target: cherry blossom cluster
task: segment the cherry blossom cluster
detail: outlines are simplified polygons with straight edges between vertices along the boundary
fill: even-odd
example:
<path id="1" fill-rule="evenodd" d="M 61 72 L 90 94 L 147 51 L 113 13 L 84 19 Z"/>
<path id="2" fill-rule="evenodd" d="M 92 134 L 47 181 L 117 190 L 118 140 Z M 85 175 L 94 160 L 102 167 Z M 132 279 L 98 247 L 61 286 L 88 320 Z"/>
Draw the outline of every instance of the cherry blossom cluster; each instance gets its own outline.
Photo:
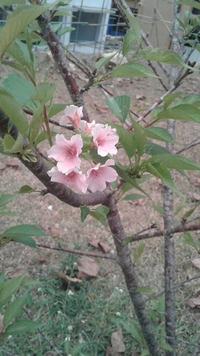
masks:
<path id="1" fill-rule="evenodd" d="M 48 150 L 48 157 L 53 159 L 58 163 L 47 173 L 51 177 L 51 181 L 61 183 L 84 193 L 89 189 L 91 192 L 102 191 L 106 188 L 107 183 L 115 181 L 117 178 L 117 172 L 111 167 L 114 163 L 113 159 L 109 159 L 103 164 L 95 164 L 91 161 L 91 167 L 85 174 L 80 170 L 81 162 L 80 155 L 82 152 L 85 137 L 89 137 L 90 147 L 95 147 L 99 156 L 104 157 L 108 155 L 115 155 L 117 151 L 116 145 L 119 140 L 116 130 L 107 125 L 101 124 L 96 124 L 95 121 L 89 123 L 81 119 L 83 116 L 83 108 L 71 105 L 65 109 L 63 118 L 59 122 L 63 124 L 69 123 L 73 125 L 78 133 L 72 136 L 70 140 L 66 139 L 63 134 L 57 134 L 55 138 L 55 144 Z"/>

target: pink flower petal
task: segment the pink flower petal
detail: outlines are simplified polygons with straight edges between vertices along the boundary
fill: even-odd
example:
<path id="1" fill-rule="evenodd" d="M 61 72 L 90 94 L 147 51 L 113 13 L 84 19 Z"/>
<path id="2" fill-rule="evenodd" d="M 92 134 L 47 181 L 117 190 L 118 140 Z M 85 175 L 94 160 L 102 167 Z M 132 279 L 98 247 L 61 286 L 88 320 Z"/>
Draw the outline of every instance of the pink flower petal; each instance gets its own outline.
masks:
<path id="1" fill-rule="evenodd" d="M 97 147 L 97 151 L 99 155 L 104 157 L 109 154 L 113 155 L 117 153 L 117 148 L 114 146 L 118 143 L 119 139 L 118 135 L 116 134 L 116 130 L 107 125 L 107 126 L 102 127 L 101 125 L 99 126 L 96 125 L 92 130 L 93 141 L 95 146 Z"/>
<path id="2" fill-rule="evenodd" d="M 71 173 L 65 174 L 61 173 L 58 169 L 57 167 L 53 167 L 50 171 L 47 172 L 50 177 L 52 182 L 56 182 L 59 183 L 64 184 L 73 189 L 75 189 L 84 193 L 87 191 L 87 187 L 86 176 L 80 172 L 76 170 L 69 172 Z"/>
<path id="3" fill-rule="evenodd" d="M 79 168 L 81 162 L 78 156 L 82 151 L 83 142 L 81 137 L 80 135 L 76 135 L 72 136 L 70 140 L 66 140 L 64 136 L 62 135 L 56 135 L 56 144 L 52 146 L 48 152 L 48 157 L 55 159 L 58 163 L 57 164 L 59 170 L 63 173 L 68 173 L 76 168 Z"/>
<path id="4" fill-rule="evenodd" d="M 87 172 L 87 178 L 88 188 L 93 192 L 99 191 L 103 191 L 106 187 L 106 183 L 115 181 L 117 178 L 117 173 L 113 168 L 109 167 L 110 165 L 114 163 L 113 160 L 107 160 L 105 164 L 103 165 L 98 164 L 92 168 Z"/>
<path id="5" fill-rule="evenodd" d="M 83 107 L 79 107 L 74 105 L 71 105 L 67 107 L 66 108 L 64 111 L 64 116 L 61 118 L 60 123 L 60 124 L 64 124 L 69 123 L 78 128 L 80 123 L 80 121 L 83 116 Z"/>

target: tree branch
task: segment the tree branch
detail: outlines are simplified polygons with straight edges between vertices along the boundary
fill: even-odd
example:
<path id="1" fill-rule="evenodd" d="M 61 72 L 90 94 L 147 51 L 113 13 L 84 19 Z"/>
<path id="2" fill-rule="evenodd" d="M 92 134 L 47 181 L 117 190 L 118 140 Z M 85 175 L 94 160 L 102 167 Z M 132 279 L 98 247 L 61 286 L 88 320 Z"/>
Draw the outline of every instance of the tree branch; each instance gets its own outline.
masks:
<path id="1" fill-rule="evenodd" d="M 135 16 L 134 15 L 130 8 L 127 4 L 125 0 L 114 0 L 114 2 L 116 5 L 118 9 L 124 18 L 127 24 L 129 25 L 129 22 L 127 18 L 126 13 L 127 11 L 131 16 Z M 151 43 L 148 39 L 147 36 L 144 31 L 141 31 L 142 39 L 146 46 L 152 48 L 153 48 L 152 44 Z M 162 63 L 158 62 L 158 66 L 160 67 L 167 78 L 168 78 L 169 74 L 168 71 Z M 148 63 L 151 67 L 155 74 L 157 75 L 157 69 L 155 72 L 155 68 L 151 61 L 148 61 Z M 161 83 L 162 85 L 164 84 L 162 83 Z"/>
<path id="2" fill-rule="evenodd" d="M 41 14 L 37 20 L 42 32 L 42 37 L 46 42 L 52 54 L 54 60 L 60 72 L 68 90 L 74 104 L 79 106 L 83 106 L 84 110 L 84 120 L 89 121 L 89 117 L 85 107 L 83 97 L 81 93 L 78 85 L 73 75 L 69 70 L 69 66 L 67 65 L 65 52 L 57 36 L 54 32 L 51 25 L 48 16 L 45 14 Z M 40 0 L 37 0 L 37 2 L 40 6 Z"/>
<path id="3" fill-rule="evenodd" d="M 114 197 L 109 197 L 106 205 L 108 206 L 109 210 L 107 217 L 110 229 L 113 235 L 114 242 L 116 247 L 118 257 L 118 261 L 120 265 L 124 275 L 126 283 L 130 296 L 132 302 L 145 339 L 151 356 L 160 356 L 160 352 L 158 351 L 158 347 L 156 343 L 154 333 L 152 327 L 151 322 L 146 312 L 145 307 L 145 303 L 142 294 L 138 290 L 138 284 L 136 276 L 135 268 L 131 260 L 130 252 L 127 244 L 123 244 L 123 239 L 125 238 L 125 234 Z"/>
<path id="4" fill-rule="evenodd" d="M 106 200 L 111 193 L 108 189 L 103 192 L 90 193 L 84 194 L 79 194 L 73 191 L 65 185 L 58 183 L 51 182 L 50 178 L 47 173 L 50 168 L 41 156 L 37 152 L 33 152 L 37 161 L 35 162 L 31 162 L 23 160 L 21 156 L 17 156 L 25 166 L 42 182 L 47 189 L 49 193 L 53 194 L 55 196 L 60 200 L 70 205 L 75 207 L 79 207 L 85 205 L 92 206 L 100 204 L 105 204 Z"/>
<path id="5" fill-rule="evenodd" d="M 164 234 L 164 229 L 156 229 L 158 230 L 147 232 L 149 233 L 137 234 L 139 233 L 133 234 L 128 234 L 127 232 L 126 236 L 128 237 L 128 242 L 132 243 L 133 242 L 142 240 L 149 239 L 156 237 L 163 236 Z M 190 231 L 199 231 L 200 229 L 200 223 L 192 224 L 186 224 L 182 223 L 176 227 L 169 230 L 169 233 L 173 234 L 178 233 Z"/>
<path id="6" fill-rule="evenodd" d="M 42 248 L 59 251 L 61 251 L 73 254 L 86 256 L 100 258 L 107 259 L 116 260 L 116 256 L 114 256 L 110 254 L 106 254 L 98 253 L 87 251 L 83 251 L 74 249 L 59 247 L 51 247 L 51 246 L 39 243 L 37 243 L 37 247 Z"/>

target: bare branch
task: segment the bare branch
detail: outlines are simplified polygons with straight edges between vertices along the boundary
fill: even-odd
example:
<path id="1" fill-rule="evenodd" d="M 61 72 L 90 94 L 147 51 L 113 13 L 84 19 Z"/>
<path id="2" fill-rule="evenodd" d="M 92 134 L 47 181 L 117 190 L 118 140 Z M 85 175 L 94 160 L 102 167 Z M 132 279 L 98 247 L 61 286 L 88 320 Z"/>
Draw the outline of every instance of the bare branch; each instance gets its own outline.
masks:
<path id="1" fill-rule="evenodd" d="M 68 90 L 73 102 L 77 105 L 84 107 L 84 119 L 89 122 L 89 119 L 84 103 L 83 97 L 80 91 L 80 89 L 73 75 L 69 70 L 69 66 L 67 64 L 66 58 L 66 54 L 61 43 L 60 42 L 57 36 L 54 32 L 51 25 L 48 16 L 45 14 L 41 14 L 37 20 L 42 32 L 42 37 L 46 42 L 52 54 L 54 60 L 60 72 Z M 40 6 L 40 0 L 37 0 L 37 2 Z"/>
<path id="2" fill-rule="evenodd" d="M 53 247 L 49 245 L 46 245 L 41 243 L 37 243 L 37 247 L 42 248 L 59 251 L 65 252 L 73 254 L 86 256 L 98 258 L 108 259 L 115 260 L 117 259 L 116 256 L 109 254 L 105 254 L 92 252 L 88 251 L 84 251 L 73 249 L 55 246 Z"/>
<path id="3" fill-rule="evenodd" d="M 133 16 L 135 16 L 134 15 L 130 8 L 127 4 L 125 0 L 114 0 L 114 2 L 119 10 L 123 16 L 127 24 L 129 25 L 129 22 L 126 16 L 126 12 L 127 12 Z M 153 48 L 153 47 L 147 36 L 143 30 L 142 33 L 141 31 L 143 41 L 147 47 Z M 167 69 L 166 68 L 162 63 L 158 62 L 158 65 L 162 70 L 167 78 L 168 78 L 169 74 Z M 154 64 L 153 66 L 151 62 L 151 67 L 153 71 L 154 71 Z M 157 71 L 156 72 L 153 72 L 157 75 Z M 149 60 L 148 63 L 150 62 Z"/>
<path id="4" fill-rule="evenodd" d="M 133 242 L 142 240 L 149 239 L 156 237 L 163 236 L 164 234 L 164 230 L 162 229 L 158 229 L 154 231 L 153 231 L 143 234 L 138 233 L 134 234 L 128 234 L 127 232 L 126 237 L 127 235 L 130 243 Z M 181 224 L 174 228 L 169 230 L 169 233 L 173 234 L 178 233 L 190 231 L 192 232 L 200 230 L 200 223 L 193 224 L 189 224 L 181 223 Z"/>
<path id="5" fill-rule="evenodd" d="M 179 154 L 186 151 L 187 150 L 188 150 L 193 147 L 195 147 L 195 146 L 200 144 L 200 138 L 197 138 L 190 143 L 186 145 L 181 149 L 175 152 L 177 154 Z"/>

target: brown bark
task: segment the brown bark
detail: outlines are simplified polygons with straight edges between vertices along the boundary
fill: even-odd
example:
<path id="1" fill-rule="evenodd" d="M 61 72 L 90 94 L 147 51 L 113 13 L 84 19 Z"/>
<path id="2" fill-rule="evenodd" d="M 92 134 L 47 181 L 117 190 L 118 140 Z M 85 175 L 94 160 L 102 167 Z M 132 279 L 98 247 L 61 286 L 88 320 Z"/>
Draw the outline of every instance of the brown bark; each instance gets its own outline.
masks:
<path id="1" fill-rule="evenodd" d="M 155 336 L 152 327 L 151 322 L 146 312 L 145 307 L 145 303 L 142 294 L 138 290 L 138 283 L 135 268 L 132 262 L 128 245 L 123 243 L 123 239 L 125 238 L 125 234 L 120 217 L 114 197 L 109 197 L 107 203 L 108 208 L 109 206 L 109 212 L 107 216 L 108 221 L 110 229 L 113 235 L 114 242 L 116 247 L 118 257 L 118 261 L 121 267 L 123 273 L 133 306 L 142 330 L 144 338 L 149 349 L 150 355 L 155 356 L 159 356 L 160 354 L 158 347 L 155 340 Z"/>
<path id="2" fill-rule="evenodd" d="M 83 97 L 81 93 L 78 85 L 73 75 L 69 69 L 69 65 L 67 64 L 65 52 L 57 36 L 54 32 L 48 18 L 46 14 L 41 14 L 37 20 L 42 32 L 42 37 L 46 42 L 52 54 L 54 60 L 68 89 L 70 95 L 74 104 L 78 106 L 83 106 L 84 120 L 89 121 L 89 117 L 86 109 L 84 103 Z"/>

